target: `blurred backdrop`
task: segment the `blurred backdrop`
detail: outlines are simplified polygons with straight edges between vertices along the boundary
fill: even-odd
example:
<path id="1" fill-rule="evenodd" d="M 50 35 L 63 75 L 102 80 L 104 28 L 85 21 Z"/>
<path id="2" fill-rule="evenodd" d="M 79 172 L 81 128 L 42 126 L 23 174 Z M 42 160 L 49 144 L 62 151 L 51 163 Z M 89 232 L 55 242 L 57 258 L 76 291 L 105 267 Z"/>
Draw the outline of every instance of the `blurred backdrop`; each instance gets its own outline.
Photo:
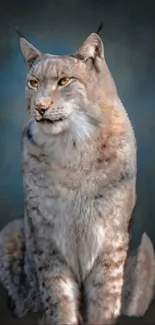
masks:
<path id="1" fill-rule="evenodd" d="M 23 216 L 23 200 L 20 151 L 22 125 L 25 112 L 24 87 L 26 71 L 25 63 L 20 51 L 19 40 L 14 30 L 15 25 L 19 26 L 27 39 L 40 49 L 55 54 L 66 54 L 76 50 L 88 35 L 96 30 L 101 21 L 105 22 L 101 35 L 104 43 L 106 60 L 117 85 L 120 96 L 127 110 L 135 131 L 138 147 L 137 205 L 134 213 L 133 236 L 133 246 L 138 244 L 143 231 L 147 232 L 155 244 L 155 17 L 155 0 L 140 0 L 134 1 L 130 0 L 64 0 L 44 0 L 40 1 L 20 0 L 6 0 L 0 2 L 0 229 L 13 218 L 19 218 Z"/>

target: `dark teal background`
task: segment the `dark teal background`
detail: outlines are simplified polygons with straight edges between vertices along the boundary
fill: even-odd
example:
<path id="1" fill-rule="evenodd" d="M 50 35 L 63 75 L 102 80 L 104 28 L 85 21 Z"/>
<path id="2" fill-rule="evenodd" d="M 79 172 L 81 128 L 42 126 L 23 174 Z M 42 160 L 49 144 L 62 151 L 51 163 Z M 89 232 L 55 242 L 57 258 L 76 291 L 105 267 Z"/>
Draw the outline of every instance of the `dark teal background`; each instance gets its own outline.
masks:
<path id="1" fill-rule="evenodd" d="M 142 232 L 146 231 L 155 243 L 155 17 L 155 6 L 154 1 L 116 1 L 92 0 L 36 1 L 7 1 L 1 1 L 0 8 L 0 227 L 4 226 L 11 219 L 23 217 L 23 199 L 21 173 L 20 146 L 22 125 L 25 112 L 24 89 L 26 70 L 25 64 L 20 51 L 19 40 L 14 30 L 14 24 L 19 26 L 27 39 L 42 50 L 56 54 L 66 54 L 76 50 L 90 33 L 95 31 L 102 20 L 105 24 L 101 34 L 105 48 L 105 56 L 118 88 L 120 96 L 127 110 L 135 131 L 138 147 L 138 173 L 137 188 L 138 198 L 134 216 L 133 236 L 134 244 L 138 244 Z"/>

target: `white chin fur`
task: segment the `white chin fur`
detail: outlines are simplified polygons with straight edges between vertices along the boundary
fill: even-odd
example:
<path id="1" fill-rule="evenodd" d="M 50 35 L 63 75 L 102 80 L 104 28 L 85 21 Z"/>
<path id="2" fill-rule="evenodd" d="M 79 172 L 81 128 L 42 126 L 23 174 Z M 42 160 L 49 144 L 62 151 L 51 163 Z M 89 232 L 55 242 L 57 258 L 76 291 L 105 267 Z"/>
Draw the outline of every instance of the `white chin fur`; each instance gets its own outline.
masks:
<path id="1" fill-rule="evenodd" d="M 68 128 L 68 119 L 64 119 L 63 121 L 54 122 L 53 124 L 48 123 L 48 122 L 43 125 L 40 123 L 39 122 L 39 127 L 42 132 L 43 133 L 48 136 L 52 135 L 56 135 L 61 133 L 67 130 Z"/>
<path id="2" fill-rule="evenodd" d="M 51 124 L 45 121 L 45 122 L 43 125 L 42 122 L 37 122 L 33 117 L 29 122 L 28 128 L 29 130 L 29 134 L 32 140 L 35 142 L 39 143 L 45 140 L 50 138 L 50 136 L 59 134 L 63 132 L 68 129 L 68 125 L 69 125 L 68 119 L 61 121 L 56 122 L 52 124 L 51 122 Z M 46 139 L 44 139 L 45 137 Z"/>

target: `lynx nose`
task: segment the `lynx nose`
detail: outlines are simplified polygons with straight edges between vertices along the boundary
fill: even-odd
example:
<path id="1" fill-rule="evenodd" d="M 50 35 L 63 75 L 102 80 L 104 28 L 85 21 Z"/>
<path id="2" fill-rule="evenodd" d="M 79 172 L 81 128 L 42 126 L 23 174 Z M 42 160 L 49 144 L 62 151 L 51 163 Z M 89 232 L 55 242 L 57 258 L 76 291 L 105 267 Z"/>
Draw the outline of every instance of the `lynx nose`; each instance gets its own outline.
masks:
<path id="1" fill-rule="evenodd" d="M 35 107 L 35 108 L 39 113 L 42 117 L 46 111 L 49 107 L 43 106 L 45 105 L 37 104 Z"/>

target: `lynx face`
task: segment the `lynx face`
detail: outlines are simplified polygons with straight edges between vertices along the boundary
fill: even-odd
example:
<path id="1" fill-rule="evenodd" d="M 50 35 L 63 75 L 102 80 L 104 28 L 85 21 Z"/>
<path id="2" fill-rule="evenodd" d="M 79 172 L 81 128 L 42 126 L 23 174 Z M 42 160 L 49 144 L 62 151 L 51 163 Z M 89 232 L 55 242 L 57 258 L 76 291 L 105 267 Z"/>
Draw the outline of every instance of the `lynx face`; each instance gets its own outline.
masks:
<path id="1" fill-rule="evenodd" d="M 99 105 L 104 89 L 104 64 L 103 45 L 99 36 L 95 34 L 91 34 L 86 40 L 79 50 L 72 55 L 63 56 L 59 56 L 47 54 L 43 54 L 23 38 L 21 38 L 21 49 L 26 61 L 28 65 L 28 72 L 26 80 L 26 99 L 28 111 L 28 123 L 29 133 L 32 138 L 36 138 L 40 134 L 48 139 L 53 135 L 57 135 L 66 132 L 74 139 L 83 138 L 88 137 L 92 135 L 97 124 L 101 117 Z"/>
<path id="2" fill-rule="evenodd" d="M 37 60 L 30 70 L 27 76 L 26 87 L 26 97 L 29 102 L 30 110 L 38 129 L 38 130 L 50 136 L 56 134 L 61 133 L 68 130 L 74 137 L 77 129 L 77 133 L 81 134 L 80 129 L 83 128 L 83 133 L 87 135 L 92 132 L 93 124 L 92 119 L 89 115 L 89 108 L 92 104 L 88 97 L 87 85 L 89 85 L 89 76 L 84 80 L 83 76 L 88 74 L 87 67 L 75 58 L 68 57 L 64 58 L 58 57 L 46 54 Z"/>

